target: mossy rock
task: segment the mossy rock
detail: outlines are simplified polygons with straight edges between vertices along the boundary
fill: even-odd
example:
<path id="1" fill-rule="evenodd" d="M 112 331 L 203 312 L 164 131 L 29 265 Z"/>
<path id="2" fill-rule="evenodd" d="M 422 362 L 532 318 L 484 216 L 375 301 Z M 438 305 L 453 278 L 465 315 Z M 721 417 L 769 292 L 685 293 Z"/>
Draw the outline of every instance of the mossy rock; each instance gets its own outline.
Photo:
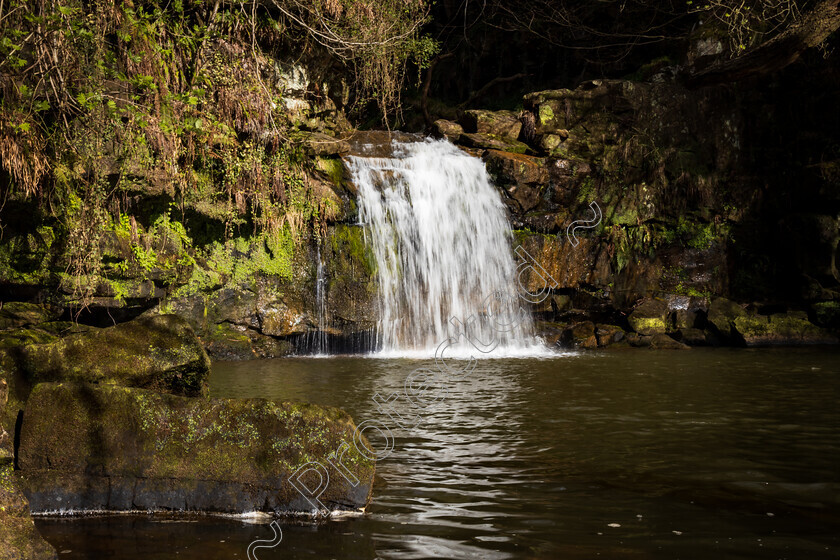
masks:
<path id="1" fill-rule="evenodd" d="M 207 394 L 207 381 L 210 369 L 210 361 L 188 322 L 175 315 L 154 315 L 100 330 L 73 334 L 50 344 L 36 344 L 6 349 L 0 353 L 0 361 L 30 384 L 49 381 L 69 380 L 139 387 L 192 396 Z"/>
<path id="2" fill-rule="evenodd" d="M 721 335 L 726 339 L 731 339 L 734 333 L 733 329 L 735 320 L 746 315 L 746 311 L 738 304 L 730 300 L 723 298 L 715 298 L 711 302 L 707 318 L 708 323 Z"/>
<path id="3" fill-rule="evenodd" d="M 734 328 L 743 339 L 747 346 L 788 345 L 815 344 L 834 344 L 838 342 L 837 337 L 809 322 L 804 312 L 776 313 L 768 316 L 753 314 L 737 317 L 734 321 Z"/>
<path id="4" fill-rule="evenodd" d="M 5 302 L 0 309 L 0 330 L 14 329 L 55 320 L 61 315 L 61 310 L 42 305 L 22 302 Z"/>
<path id="5" fill-rule="evenodd" d="M 476 133 L 464 133 L 458 139 L 458 143 L 462 144 L 470 148 L 499 150 L 499 151 L 522 154 L 530 151 L 528 145 L 521 142 L 505 139 L 501 137 L 490 134 Z"/>
<path id="6" fill-rule="evenodd" d="M 0 348 L 9 348 L 19 346 L 38 344 L 48 344 L 56 341 L 60 338 L 53 333 L 37 328 L 20 328 L 15 330 L 0 331 Z"/>
<path id="7" fill-rule="evenodd" d="M 629 315 L 628 322 L 635 332 L 644 335 L 664 334 L 669 330 L 668 319 L 669 309 L 666 301 L 655 299 L 648 299 L 640 305 Z"/>
<path id="8" fill-rule="evenodd" d="M 522 127 L 522 123 L 515 112 L 509 111 L 466 110 L 461 117 L 460 123 L 466 133 L 479 133 L 492 135 L 508 141 L 517 141 L 519 137 Z"/>
<path id="9" fill-rule="evenodd" d="M 311 461 L 320 462 L 329 471 L 329 485 L 319 499 L 330 510 L 359 510 L 369 503 L 375 463 L 360 453 L 353 444 L 355 426 L 350 416 L 338 408 L 260 399 L 215 399 L 189 398 L 124 387 L 70 383 L 37 384 L 27 401 L 21 433 L 18 460 L 33 513 L 65 509 L 126 511 L 135 510 L 168 510 L 237 513 L 256 511 L 280 513 L 308 512 L 313 508 L 289 482 L 289 476 Z M 349 444 L 341 462 L 360 482 L 355 488 L 325 459 L 345 441 Z"/>
<path id="10" fill-rule="evenodd" d="M 19 485 L 18 479 L 12 467 L 12 463 L 7 461 L 0 461 L 0 558 L 12 560 L 49 560 L 58 558 L 56 552 L 39 534 L 30 515 L 29 504 Z"/>
<path id="11" fill-rule="evenodd" d="M 488 170 L 494 178 L 496 184 L 534 184 L 548 182 L 548 172 L 545 165 L 545 159 L 525 155 L 493 150 L 488 150 L 484 157 L 485 162 Z"/>

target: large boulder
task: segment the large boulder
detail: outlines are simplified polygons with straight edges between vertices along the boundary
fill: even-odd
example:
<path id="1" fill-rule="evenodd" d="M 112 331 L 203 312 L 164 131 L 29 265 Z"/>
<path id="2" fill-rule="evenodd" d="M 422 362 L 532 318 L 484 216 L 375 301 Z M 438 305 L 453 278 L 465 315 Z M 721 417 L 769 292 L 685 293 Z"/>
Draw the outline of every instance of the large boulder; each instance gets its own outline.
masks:
<path id="1" fill-rule="evenodd" d="M 328 468 L 329 484 L 319 499 L 330 510 L 358 510 L 366 506 L 370 498 L 375 463 L 360 453 L 353 443 L 355 426 L 349 415 L 339 409 L 306 404 L 273 402 L 263 399 L 238 400 L 189 398 L 117 386 L 64 383 L 49 383 L 36 385 L 27 401 L 21 433 L 18 460 L 32 511 L 91 510 L 132 511 L 162 510 L 237 513 L 252 511 L 291 513 L 312 511 L 312 506 L 289 482 L 290 475 L 314 460 Z M 325 459 L 345 442 L 349 444 L 340 461 L 360 482 L 355 488 Z"/>
<path id="2" fill-rule="evenodd" d="M 667 302 L 657 299 L 647 299 L 640 304 L 628 317 L 628 322 L 635 332 L 644 335 L 665 334 L 669 329 L 668 321 L 669 311 Z"/>
<path id="3" fill-rule="evenodd" d="M 35 344 L 7 349 L 0 353 L 0 364 L 27 384 L 66 380 L 113 384 L 151 389 L 189 396 L 207 395 L 210 360 L 189 324 L 176 315 L 153 315 L 107 328 L 72 334 L 50 344 Z"/>
<path id="4" fill-rule="evenodd" d="M 24 494 L 21 490 L 11 462 L 0 460 L 0 558 L 7 560 L 50 560 L 58 558 L 56 552 L 39 534 L 30 515 L 29 504 Z"/>

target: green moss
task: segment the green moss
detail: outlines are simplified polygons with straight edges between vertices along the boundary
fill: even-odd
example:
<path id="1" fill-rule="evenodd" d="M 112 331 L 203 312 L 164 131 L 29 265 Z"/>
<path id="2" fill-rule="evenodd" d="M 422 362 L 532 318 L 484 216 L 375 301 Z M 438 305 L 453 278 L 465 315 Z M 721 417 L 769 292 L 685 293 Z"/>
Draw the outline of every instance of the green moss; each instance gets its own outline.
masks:
<path id="1" fill-rule="evenodd" d="M 316 160 L 316 168 L 326 174 L 334 185 L 339 187 L 343 185 L 344 169 L 344 164 L 340 158 L 332 158 L 318 157 Z"/>
<path id="2" fill-rule="evenodd" d="M 334 253 L 341 255 L 346 255 L 352 262 L 360 264 L 364 267 L 365 274 L 372 277 L 376 272 L 377 268 L 376 261 L 371 248 L 365 241 L 365 232 L 363 227 L 357 226 L 353 226 L 341 224 L 336 226 L 330 238 L 331 245 Z"/>
<path id="3" fill-rule="evenodd" d="M 665 321 L 661 318 L 655 318 L 648 317 L 644 318 L 635 318 L 632 322 L 633 329 L 639 332 L 657 332 L 659 331 L 664 332 L 667 328 Z"/>
<path id="4" fill-rule="evenodd" d="M 540 123 L 544 126 L 548 125 L 554 120 L 555 116 L 554 111 L 548 103 L 542 103 L 539 107 L 538 111 L 538 115 Z"/>

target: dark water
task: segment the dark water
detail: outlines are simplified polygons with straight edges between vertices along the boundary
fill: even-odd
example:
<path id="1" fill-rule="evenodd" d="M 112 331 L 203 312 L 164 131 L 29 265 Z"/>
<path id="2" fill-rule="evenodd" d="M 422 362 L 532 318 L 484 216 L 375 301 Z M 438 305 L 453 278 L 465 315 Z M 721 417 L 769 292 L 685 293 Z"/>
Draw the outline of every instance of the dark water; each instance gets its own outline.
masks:
<path id="1" fill-rule="evenodd" d="M 281 521 L 283 540 L 276 548 L 258 550 L 259 560 L 298 558 L 372 559 L 469 558 L 839 558 L 840 550 L 840 352 L 834 349 L 698 350 L 682 352 L 634 350 L 543 359 L 485 360 L 423 419 L 417 429 L 397 435 L 395 453 L 378 464 L 373 503 L 364 517 L 313 523 Z M 66 558 L 163 559 L 245 559 L 247 545 L 254 539 L 271 539 L 271 528 L 234 519 L 114 516 L 70 520 L 40 519 L 37 526 Z M 216 364 L 211 382 L 214 396 L 298 399 L 343 407 L 359 422 L 380 417 L 370 399 L 376 391 L 386 395 L 401 388 L 407 374 L 423 361 L 331 358 Z"/>

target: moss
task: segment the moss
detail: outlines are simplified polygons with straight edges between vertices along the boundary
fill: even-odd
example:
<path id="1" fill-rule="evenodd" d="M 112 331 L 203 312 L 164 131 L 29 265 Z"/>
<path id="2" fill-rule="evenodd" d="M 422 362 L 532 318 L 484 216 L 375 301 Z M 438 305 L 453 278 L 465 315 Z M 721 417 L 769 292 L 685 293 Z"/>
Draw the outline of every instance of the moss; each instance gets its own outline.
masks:
<path id="1" fill-rule="evenodd" d="M 22 467 L 32 469 L 44 468 L 48 457 L 51 465 L 100 464 L 108 472 L 118 476 L 226 481 L 244 484 L 264 484 L 269 481 L 275 485 L 308 461 L 321 462 L 344 441 L 351 442 L 355 428 L 351 418 L 342 410 L 310 404 L 268 401 L 263 399 L 232 400 L 216 399 L 193 399 L 122 387 L 63 384 L 41 384 L 33 390 L 27 410 L 36 420 L 26 428 L 21 459 Z M 345 455 L 346 463 L 361 480 L 372 480 L 374 465 L 352 446 Z M 95 444 L 87 437 L 88 433 L 101 434 Z M 342 478 L 334 472 L 340 488 Z M 54 422 L 61 425 L 55 430 L 51 427 Z"/>
<path id="2" fill-rule="evenodd" d="M 34 344 L 43 344 L 55 342 L 58 338 L 57 336 L 41 329 L 33 328 L 23 328 L 10 331 L 0 332 L 0 348 L 9 348 L 17 346 L 22 346 Z"/>
<path id="3" fill-rule="evenodd" d="M 339 158 L 334 158 L 318 157 L 315 164 L 317 169 L 323 172 L 330 180 L 333 185 L 340 187 L 344 185 L 344 175 L 345 171 L 343 161 Z"/>
<path id="4" fill-rule="evenodd" d="M 138 319 L 109 328 L 76 334 L 49 344 L 33 344 L 17 348 L 10 355 L 10 366 L 30 383 L 61 380 L 73 380 L 153 388 L 188 395 L 206 394 L 210 362 L 187 322 L 175 316 L 157 315 Z"/>
<path id="5" fill-rule="evenodd" d="M 664 332 L 667 328 L 665 321 L 661 318 L 637 318 L 631 323 L 636 332 L 655 332 L 659 331 Z"/>
<path id="6" fill-rule="evenodd" d="M 330 240 L 333 252 L 340 255 L 346 255 L 353 262 L 362 265 L 366 275 L 371 276 L 375 275 L 377 268 L 376 261 L 371 248 L 365 241 L 365 232 L 363 227 L 357 226 L 353 226 L 341 224 L 336 226 L 330 238 Z"/>

